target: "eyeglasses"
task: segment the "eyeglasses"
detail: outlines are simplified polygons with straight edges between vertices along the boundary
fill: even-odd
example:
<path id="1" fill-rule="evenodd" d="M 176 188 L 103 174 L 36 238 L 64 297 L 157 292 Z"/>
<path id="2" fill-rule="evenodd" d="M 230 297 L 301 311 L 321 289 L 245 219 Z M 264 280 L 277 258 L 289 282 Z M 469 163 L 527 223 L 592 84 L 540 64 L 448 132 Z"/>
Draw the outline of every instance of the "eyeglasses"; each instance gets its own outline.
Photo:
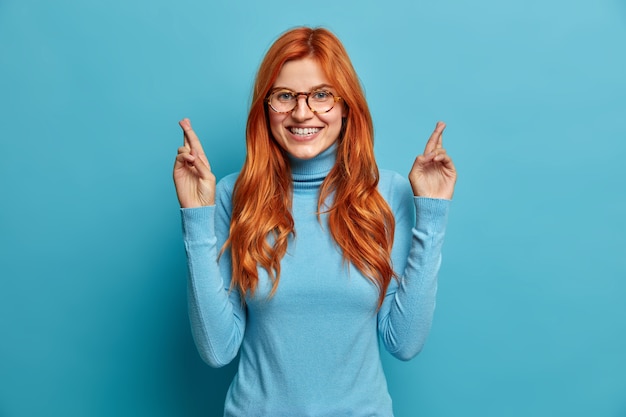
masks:
<path id="1" fill-rule="evenodd" d="M 336 97 L 330 92 L 326 90 L 316 90 L 309 92 L 296 92 L 285 89 L 280 89 L 271 93 L 267 99 L 269 106 L 274 112 L 281 113 L 290 113 L 295 109 L 298 103 L 298 98 L 303 95 L 306 96 L 306 101 L 307 105 L 312 112 L 318 114 L 328 113 L 334 106 L 337 101 L 341 100 L 341 97 Z"/>

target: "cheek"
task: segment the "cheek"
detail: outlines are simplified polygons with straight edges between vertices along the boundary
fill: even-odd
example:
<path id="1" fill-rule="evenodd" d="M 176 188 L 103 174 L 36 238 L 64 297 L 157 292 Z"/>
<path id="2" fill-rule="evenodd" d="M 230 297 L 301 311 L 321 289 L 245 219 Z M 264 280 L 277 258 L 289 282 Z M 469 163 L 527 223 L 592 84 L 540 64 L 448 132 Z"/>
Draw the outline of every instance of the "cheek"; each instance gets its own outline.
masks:
<path id="1" fill-rule="evenodd" d="M 327 116 L 324 121 L 332 130 L 341 130 L 344 118 L 347 117 L 347 111 L 346 107 L 342 105 L 339 105 L 326 115 Z"/>
<path id="2" fill-rule="evenodd" d="M 333 114 L 331 117 L 327 117 L 321 120 L 327 125 L 329 129 L 329 130 L 338 131 L 341 129 L 342 125 L 342 116 L 340 112 L 337 112 L 337 114 Z"/>

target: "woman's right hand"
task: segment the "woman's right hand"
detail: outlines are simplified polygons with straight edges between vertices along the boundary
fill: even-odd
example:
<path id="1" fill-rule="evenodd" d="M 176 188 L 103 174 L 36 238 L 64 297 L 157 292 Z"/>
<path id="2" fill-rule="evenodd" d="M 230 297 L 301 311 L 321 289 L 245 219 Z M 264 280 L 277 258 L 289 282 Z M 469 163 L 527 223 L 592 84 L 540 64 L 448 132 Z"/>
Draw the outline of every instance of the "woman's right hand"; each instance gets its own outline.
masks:
<path id="1" fill-rule="evenodd" d="M 215 204 L 215 190 L 216 180 L 214 174 L 211 172 L 210 165 L 197 136 L 193 130 L 189 119 L 186 118 L 179 122 L 184 134 L 184 145 L 178 149 L 178 154 L 175 161 L 173 173 L 173 177 L 179 202 L 182 208 L 190 208 L 213 205 Z"/>

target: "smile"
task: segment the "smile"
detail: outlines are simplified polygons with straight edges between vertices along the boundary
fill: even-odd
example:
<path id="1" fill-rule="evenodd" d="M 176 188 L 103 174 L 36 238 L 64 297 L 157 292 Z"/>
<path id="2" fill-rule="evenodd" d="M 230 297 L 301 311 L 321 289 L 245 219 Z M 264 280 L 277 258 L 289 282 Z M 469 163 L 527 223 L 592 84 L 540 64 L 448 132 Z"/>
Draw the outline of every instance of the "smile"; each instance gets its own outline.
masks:
<path id="1" fill-rule="evenodd" d="M 296 135 L 303 136 L 308 136 L 313 135 L 320 131 L 322 129 L 320 128 L 303 128 L 291 127 L 289 129 L 291 133 Z"/>

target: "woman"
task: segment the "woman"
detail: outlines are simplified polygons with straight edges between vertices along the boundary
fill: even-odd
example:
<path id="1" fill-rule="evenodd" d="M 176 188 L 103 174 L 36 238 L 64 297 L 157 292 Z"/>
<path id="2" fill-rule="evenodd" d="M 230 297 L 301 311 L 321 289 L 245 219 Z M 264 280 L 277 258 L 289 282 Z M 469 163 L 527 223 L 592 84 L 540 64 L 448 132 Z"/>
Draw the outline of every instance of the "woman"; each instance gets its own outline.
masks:
<path id="1" fill-rule="evenodd" d="M 246 131 L 247 155 L 241 172 L 224 178 L 216 185 L 207 157 L 187 118 L 180 122 L 185 140 L 175 160 L 174 178 L 182 215 L 189 270 L 189 309 L 194 339 L 204 360 L 212 366 L 224 366 L 240 352 L 239 368 L 226 396 L 225 416 L 389 416 L 393 413 L 379 354 L 379 336 L 388 352 L 405 361 L 419 353 L 428 334 L 434 309 L 437 275 L 448 209 L 457 176 L 454 165 L 442 146 L 443 123 L 438 123 L 422 155 L 417 157 L 407 180 L 390 171 L 379 171 L 374 160 L 372 120 L 358 78 L 340 41 L 326 29 L 299 28 L 286 32 L 270 47 L 258 71 Z"/>

